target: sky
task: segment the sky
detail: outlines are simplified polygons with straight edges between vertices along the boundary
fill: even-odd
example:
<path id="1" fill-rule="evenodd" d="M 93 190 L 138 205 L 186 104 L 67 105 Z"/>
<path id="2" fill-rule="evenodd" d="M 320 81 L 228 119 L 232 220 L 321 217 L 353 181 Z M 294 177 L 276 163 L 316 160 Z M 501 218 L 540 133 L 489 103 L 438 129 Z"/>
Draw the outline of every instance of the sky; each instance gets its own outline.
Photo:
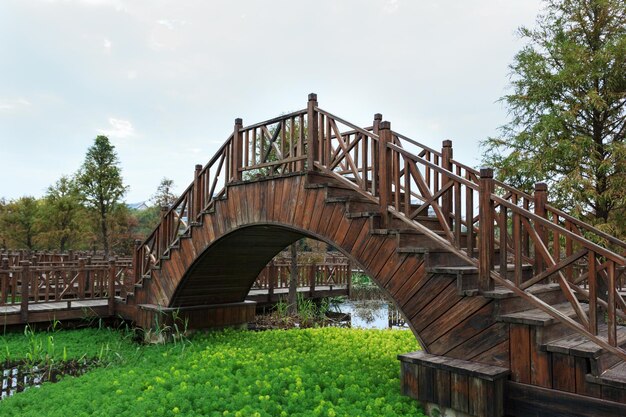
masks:
<path id="1" fill-rule="evenodd" d="M 498 127 L 507 122 L 507 109 L 499 99 L 509 92 L 509 66 L 525 42 L 515 32 L 521 26 L 533 26 L 542 5 L 540 0 L 265 0 L 162 1 L 158 0 L 5 0 L 0 5 L 0 197 L 14 199 L 24 195 L 39 197 L 63 175 L 72 175 L 79 169 L 96 136 L 104 133 L 116 147 L 125 184 L 130 187 L 125 199 L 129 204 L 149 199 L 164 176 L 174 181 L 174 190 L 181 193 L 193 179 L 194 164 L 205 164 L 232 132 L 234 119 L 241 116 L 245 126 L 305 107 L 308 93 L 317 92 L 319 107 L 361 126 L 371 125 L 374 113 L 382 113 L 393 129 L 438 150 L 443 139 L 452 139 L 455 159 L 472 166 L 481 165 L 480 141 L 498 134 Z"/>

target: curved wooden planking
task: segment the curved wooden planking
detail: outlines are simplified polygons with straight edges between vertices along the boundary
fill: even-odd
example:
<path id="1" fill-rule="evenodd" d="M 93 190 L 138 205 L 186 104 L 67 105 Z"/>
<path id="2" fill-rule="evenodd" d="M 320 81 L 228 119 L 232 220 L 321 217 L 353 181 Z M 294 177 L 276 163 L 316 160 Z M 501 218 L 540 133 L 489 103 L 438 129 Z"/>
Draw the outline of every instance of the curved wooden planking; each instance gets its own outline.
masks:
<path id="1" fill-rule="evenodd" d="M 190 234 L 180 239 L 179 244 L 170 249 L 170 254 L 136 292 L 136 302 L 175 307 L 243 301 L 260 270 L 282 249 L 302 237 L 312 237 L 336 247 L 367 273 L 392 300 L 404 315 L 423 348 L 430 353 L 506 366 L 508 362 L 508 330 L 494 320 L 494 303 L 489 299 L 479 296 L 468 297 L 459 295 L 456 286 L 456 275 L 427 272 L 423 254 L 399 253 L 397 236 L 372 230 L 372 219 L 366 216 L 348 216 L 346 201 L 335 198 L 327 201 L 327 188 L 319 185 L 307 185 L 307 175 L 293 175 L 252 182 L 245 182 L 228 186 L 226 197 L 216 202 L 214 211 L 204 214 L 201 223 L 192 226 Z M 359 198 L 355 192 L 344 190 L 345 197 Z"/>

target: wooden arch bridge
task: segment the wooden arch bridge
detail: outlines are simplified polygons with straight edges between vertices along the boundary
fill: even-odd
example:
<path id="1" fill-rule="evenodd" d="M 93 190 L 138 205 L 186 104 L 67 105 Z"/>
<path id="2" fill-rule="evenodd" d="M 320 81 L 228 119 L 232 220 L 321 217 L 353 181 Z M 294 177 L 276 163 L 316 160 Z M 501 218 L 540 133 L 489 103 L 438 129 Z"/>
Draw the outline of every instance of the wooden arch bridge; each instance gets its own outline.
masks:
<path id="1" fill-rule="evenodd" d="M 400 309 L 424 350 L 400 355 L 403 392 L 440 411 L 473 416 L 626 416 L 626 328 L 626 304 L 620 291 L 625 265 L 626 244 L 550 205 L 545 184 L 537 184 L 532 196 L 494 179 L 492 169 L 475 170 L 454 159 L 451 141 L 444 141 L 440 152 L 392 130 L 378 113 L 370 127 L 359 127 L 319 107 L 315 93 L 310 95 L 305 109 L 245 127 L 238 118 L 232 133 L 207 165 L 195 165 L 194 180 L 173 206 L 163 211 L 161 223 L 144 243 L 138 241 L 127 279 L 131 289 L 109 305 L 108 313 L 122 316 L 148 328 L 156 316 L 176 309 L 193 327 L 246 323 L 254 312 L 254 305 L 245 298 L 260 270 L 282 249 L 304 236 L 330 243 L 370 276 Z"/>

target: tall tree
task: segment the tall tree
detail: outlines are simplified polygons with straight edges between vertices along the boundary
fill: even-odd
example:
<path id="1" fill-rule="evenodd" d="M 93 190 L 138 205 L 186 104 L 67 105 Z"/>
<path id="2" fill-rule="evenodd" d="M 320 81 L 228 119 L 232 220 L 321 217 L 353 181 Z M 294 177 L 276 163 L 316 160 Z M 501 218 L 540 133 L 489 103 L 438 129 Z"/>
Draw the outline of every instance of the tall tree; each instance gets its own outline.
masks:
<path id="1" fill-rule="evenodd" d="M 42 221 L 41 240 L 47 242 L 47 246 L 56 248 L 63 252 L 71 247 L 75 247 L 85 234 L 85 225 L 86 219 L 84 206 L 81 203 L 80 194 L 75 180 L 67 176 L 62 176 L 55 184 L 48 187 L 41 209 L 45 222 Z"/>
<path id="2" fill-rule="evenodd" d="M 499 177 L 529 191 L 536 181 L 548 181 L 552 198 L 562 207 L 605 230 L 623 237 L 626 233 L 623 221 L 626 210 L 626 95 L 626 0 L 547 0 L 535 28 L 521 27 L 518 33 L 529 42 L 515 57 L 510 67 L 512 93 L 501 98 L 509 109 L 511 118 L 509 123 L 501 128 L 501 136 L 482 142 L 487 152 L 484 162 L 497 168 Z"/>
<path id="3" fill-rule="evenodd" d="M 15 248 L 32 250 L 36 249 L 36 240 L 38 229 L 39 204 L 35 198 L 30 196 L 24 196 L 5 205 L 0 220 L 0 228 L 4 232 L 2 233 L 6 246 L 11 248 Z"/>
<path id="4" fill-rule="evenodd" d="M 110 249 L 110 229 L 109 218 L 128 189 L 123 184 L 119 161 L 114 147 L 106 136 L 96 136 L 94 144 L 88 150 L 84 162 L 77 176 L 77 182 L 85 203 L 97 213 L 100 239 L 105 255 L 108 256 Z"/>
<path id="5" fill-rule="evenodd" d="M 151 200 L 156 207 L 171 206 L 178 199 L 177 195 L 173 193 L 172 189 L 174 185 L 174 181 L 168 178 L 163 177 L 155 193 L 151 198 Z"/>

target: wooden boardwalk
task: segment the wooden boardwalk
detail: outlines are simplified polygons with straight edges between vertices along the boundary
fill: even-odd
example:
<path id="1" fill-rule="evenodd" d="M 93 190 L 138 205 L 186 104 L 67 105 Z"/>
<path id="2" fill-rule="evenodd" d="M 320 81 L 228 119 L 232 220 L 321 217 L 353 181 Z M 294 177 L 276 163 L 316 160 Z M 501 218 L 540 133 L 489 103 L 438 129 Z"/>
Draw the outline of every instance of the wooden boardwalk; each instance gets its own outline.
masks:
<path id="1" fill-rule="evenodd" d="M 69 320 L 90 320 L 96 318 L 106 318 L 110 317 L 108 308 L 109 300 L 105 299 L 55 301 L 29 304 L 28 323 L 50 323 L 56 320 L 62 321 Z M 330 286 L 324 285 L 316 287 L 312 292 L 309 286 L 297 288 L 297 293 L 306 299 L 320 299 L 326 297 L 336 297 L 348 295 L 348 286 L 344 285 Z M 281 299 L 286 300 L 289 288 L 278 288 L 271 292 L 267 289 L 251 289 L 246 299 L 254 302 L 260 306 L 276 303 Z M 0 325 L 21 325 L 25 324 L 21 316 L 21 304 L 16 304 L 0 306 Z M 115 303 L 124 303 L 122 298 L 116 296 Z"/>
<path id="2" fill-rule="evenodd" d="M 444 141 L 439 151 L 392 130 L 378 113 L 369 127 L 357 126 L 319 107 L 316 95 L 311 94 L 305 109 L 244 127 L 241 119 L 236 119 L 231 134 L 207 164 L 195 166 L 193 181 L 174 205 L 163 209 L 161 223 L 145 241 L 136 243 L 131 268 L 124 272 L 114 265 L 89 271 L 89 280 L 66 272 L 49 288 L 62 293 L 67 287 L 84 295 L 117 293 L 116 277 L 123 276 L 122 303 L 109 302 L 108 309 L 145 327 L 153 326 L 156 315 L 179 308 L 193 325 L 245 323 L 254 313 L 253 303 L 245 301 L 260 271 L 279 251 L 303 237 L 315 238 L 335 247 L 376 282 L 403 314 L 425 352 L 400 355 L 403 392 L 431 406 L 475 416 L 626 416 L 626 384 L 624 380 L 626 302 L 622 294 L 626 264 L 626 244 L 550 205 L 547 185 L 538 183 L 531 194 L 495 180 L 491 168 L 476 170 L 454 159 L 451 141 Z M 0 269 L 0 273 L 15 280 L 2 279 L 3 295 L 22 287 L 27 295 L 32 276 L 28 264 Z M 51 297 L 49 291 L 36 297 Z"/>

